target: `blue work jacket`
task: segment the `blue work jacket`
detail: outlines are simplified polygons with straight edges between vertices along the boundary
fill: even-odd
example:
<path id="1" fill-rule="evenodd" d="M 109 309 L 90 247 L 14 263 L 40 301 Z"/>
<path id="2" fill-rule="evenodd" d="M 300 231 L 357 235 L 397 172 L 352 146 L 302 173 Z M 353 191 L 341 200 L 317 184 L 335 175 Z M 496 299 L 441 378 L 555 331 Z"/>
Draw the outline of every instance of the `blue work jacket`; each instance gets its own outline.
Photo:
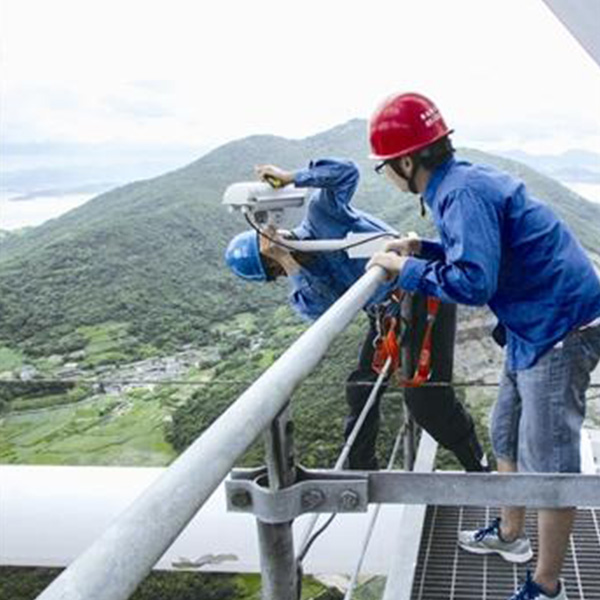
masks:
<path id="1" fill-rule="evenodd" d="M 600 315 L 600 282 L 589 258 L 565 223 L 559 219 L 547 205 L 531 197 L 522 182 L 494 168 L 451 159 L 433 171 L 424 194 L 424 200 L 430 208 L 441 241 L 424 243 L 421 257 L 408 259 L 397 281 L 400 287 L 449 301 L 471 305 L 489 305 L 506 332 L 508 366 L 512 369 L 527 369 L 572 330 L 593 320 Z"/>
<path id="2" fill-rule="evenodd" d="M 309 199 L 306 215 L 299 227 L 293 231 L 299 240 L 343 239 L 351 232 L 394 232 L 391 228 L 381 220 L 350 206 L 351 199 L 358 185 L 359 173 L 357 166 L 351 161 L 332 159 L 321 159 L 310 163 L 308 168 L 295 172 L 294 182 L 297 187 L 308 187 L 315 188 Z M 350 259 L 344 251 L 311 254 L 310 262 L 301 268 L 299 272 L 289 277 L 292 284 L 292 289 L 289 300 L 293 309 L 305 319 L 313 320 L 319 317 L 365 273 L 366 259 Z M 381 286 L 367 304 L 367 308 L 384 300 L 395 285 L 391 283 Z"/>

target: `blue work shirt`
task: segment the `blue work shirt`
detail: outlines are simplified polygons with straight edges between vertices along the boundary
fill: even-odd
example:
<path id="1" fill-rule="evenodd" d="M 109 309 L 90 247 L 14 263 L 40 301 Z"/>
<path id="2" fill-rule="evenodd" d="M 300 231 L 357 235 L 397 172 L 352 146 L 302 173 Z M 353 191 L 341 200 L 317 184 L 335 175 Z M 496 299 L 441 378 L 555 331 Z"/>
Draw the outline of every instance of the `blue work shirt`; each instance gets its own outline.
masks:
<path id="1" fill-rule="evenodd" d="M 600 315 L 600 282 L 591 262 L 571 231 L 545 204 L 531 197 L 522 182 L 494 168 L 451 159 L 433 171 L 424 194 L 424 199 L 430 208 L 442 242 L 424 242 L 420 258 L 409 258 L 397 280 L 400 287 L 449 301 L 471 305 L 488 305 L 506 331 L 508 367 L 512 369 L 526 369 L 571 331 L 590 322 Z"/>
<path id="2" fill-rule="evenodd" d="M 357 166 L 351 161 L 332 159 L 321 159 L 310 163 L 308 168 L 295 172 L 294 182 L 297 187 L 310 187 L 315 189 L 310 196 L 306 214 L 300 226 L 293 230 L 299 240 L 343 239 L 351 232 L 376 232 L 395 231 L 382 221 L 349 205 L 358 184 L 359 174 Z M 289 278 L 293 286 L 289 300 L 293 309 L 305 319 L 316 320 L 365 273 L 366 259 L 350 259 L 344 251 L 314 253 L 310 262 Z M 381 286 L 366 306 L 371 306 L 384 300 L 395 286 L 391 283 Z"/>

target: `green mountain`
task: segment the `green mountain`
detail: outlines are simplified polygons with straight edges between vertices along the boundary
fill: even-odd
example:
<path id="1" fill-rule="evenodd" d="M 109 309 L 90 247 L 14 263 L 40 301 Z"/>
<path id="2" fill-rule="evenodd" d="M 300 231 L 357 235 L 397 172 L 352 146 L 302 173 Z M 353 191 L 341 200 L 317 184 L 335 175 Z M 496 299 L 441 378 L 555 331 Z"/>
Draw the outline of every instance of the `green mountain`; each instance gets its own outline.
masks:
<path id="1" fill-rule="evenodd" d="M 248 285 L 231 275 L 221 259 L 229 238 L 246 227 L 242 217 L 228 213 L 220 204 L 224 189 L 232 182 L 253 178 L 253 165 L 268 162 L 294 169 L 319 156 L 351 157 L 361 166 L 362 178 L 354 203 L 391 223 L 400 231 L 433 232 L 429 220 L 421 218 L 414 196 L 402 196 L 374 174 L 366 145 L 366 123 L 356 120 L 304 140 L 288 140 L 270 136 L 254 136 L 227 144 L 182 169 L 117 188 L 46 224 L 0 238 L 0 413 L 0 462 L 16 463 L 157 465 L 167 463 L 218 417 L 232 401 L 294 341 L 306 326 L 285 306 L 286 284 Z M 345 406 L 343 381 L 356 362 L 357 349 L 364 334 L 364 320 L 359 317 L 333 346 L 317 370 L 294 394 L 297 454 L 302 465 L 322 467 L 333 464 L 341 444 Z M 494 164 L 523 178 L 535 195 L 546 200 L 569 222 L 588 250 L 600 254 L 597 232 L 600 209 L 555 182 L 516 162 L 466 149 L 458 153 L 469 160 Z M 465 362 L 469 379 L 478 377 L 480 366 L 494 367 L 491 350 L 477 341 L 486 336 L 484 320 L 468 312 L 468 326 L 461 329 L 456 363 Z M 392 447 L 402 413 L 401 390 L 388 390 L 378 444 L 381 460 Z M 457 393 L 468 403 L 487 446 L 485 420 L 493 392 L 457 389 Z M 247 466 L 263 463 L 260 441 L 239 462 Z M 452 459 L 441 451 L 438 466 L 452 466 Z M 67 378 L 80 380 L 52 384 L 43 380 Z M 144 380 L 128 387 L 117 382 L 132 379 Z M 160 385 L 145 386 L 144 381 L 160 378 Z M 466 345 L 474 336 L 477 343 L 468 350 Z M 24 381 L 1 381 L 19 375 Z M 102 381 L 93 385 L 81 380 Z"/>
<path id="2" fill-rule="evenodd" d="M 0 247 L 0 344 L 36 356 L 76 350 L 88 343 L 84 329 L 104 323 L 126 324 L 128 350 L 134 354 L 169 351 L 189 342 L 199 346 L 210 342 L 214 323 L 226 321 L 233 314 L 250 311 L 267 314 L 284 301 L 285 285 L 255 286 L 236 281 L 224 266 L 222 258 L 228 239 L 246 226 L 241 216 L 229 214 L 220 204 L 223 191 L 230 182 L 253 178 L 253 165 L 269 161 L 293 169 L 318 156 L 344 156 L 357 160 L 364 175 L 354 204 L 377 214 L 401 230 L 427 231 L 430 226 L 419 217 L 414 197 L 402 197 L 373 173 L 367 151 L 364 121 L 355 120 L 304 140 L 291 140 L 270 136 L 252 136 L 225 145 L 185 167 L 156 178 L 132 183 L 101 195 L 61 217 L 16 236 L 5 237 Z M 587 249 L 600 252 L 597 227 L 600 222 L 600 207 L 589 203 L 556 182 L 516 162 L 465 149 L 459 153 L 468 159 L 494 164 L 523 178 L 534 194 L 550 203 L 572 226 Z"/>

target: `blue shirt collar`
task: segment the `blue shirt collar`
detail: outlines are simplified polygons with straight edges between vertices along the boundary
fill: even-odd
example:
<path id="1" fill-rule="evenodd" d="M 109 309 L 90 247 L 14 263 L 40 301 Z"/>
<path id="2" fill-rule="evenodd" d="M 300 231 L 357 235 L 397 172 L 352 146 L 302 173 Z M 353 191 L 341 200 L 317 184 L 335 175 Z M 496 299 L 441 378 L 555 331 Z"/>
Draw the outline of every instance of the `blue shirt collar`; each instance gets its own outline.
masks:
<path id="1" fill-rule="evenodd" d="M 439 186 L 450 168 L 454 165 L 456 161 L 454 158 L 450 158 L 439 166 L 432 172 L 424 193 L 423 197 L 428 206 L 432 208 L 434 199 Z"/>

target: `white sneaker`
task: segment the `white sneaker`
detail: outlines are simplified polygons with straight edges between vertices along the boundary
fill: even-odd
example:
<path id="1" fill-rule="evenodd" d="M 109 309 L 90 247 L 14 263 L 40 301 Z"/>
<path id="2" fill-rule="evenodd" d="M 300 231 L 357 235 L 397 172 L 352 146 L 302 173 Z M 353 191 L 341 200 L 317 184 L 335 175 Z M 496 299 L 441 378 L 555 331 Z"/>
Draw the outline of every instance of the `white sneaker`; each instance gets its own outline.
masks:
<path id="1" fill-rule="evenodd" d="M 533 553 L 529 539 L 524 536 L 509 542 L 502 540 L 500 536 L 500 518 L 496 518 L 490 526 L 472 531 L 460 531 L 458 538 L 458 544 L 462 549 L 475 554 L 488 554 L 497 553 L 504 559 L 509 562 L 522 564 L 532 559 Z"/>
<path id="2" fill-rule="evenodd" d="M 557 594 L 553 596 L 548 596 L 536 582 L 532 578 L 530 571 L 527 571 L 526 576 L 526 580 L 522 586 L 511 596 L 509 600 L 568 600 L 565 589 L 564 581 L 559 579 L 559 590 Z"/>

